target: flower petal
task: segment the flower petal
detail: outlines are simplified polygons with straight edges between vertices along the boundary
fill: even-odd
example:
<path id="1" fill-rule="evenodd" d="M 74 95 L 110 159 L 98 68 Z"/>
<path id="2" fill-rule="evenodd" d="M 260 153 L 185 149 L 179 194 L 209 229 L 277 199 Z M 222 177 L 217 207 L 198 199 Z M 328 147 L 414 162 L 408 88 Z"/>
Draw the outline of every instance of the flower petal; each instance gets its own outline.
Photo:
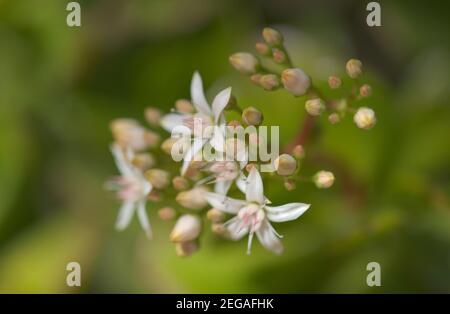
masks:
<path id="1" fill-rule="evenodd" d="M 270 221 L 277 222 L 281 222 L 295 220 L 305 212 L 310 206 L 310 204 L 298 203 L 291 203 L 280 206 L 264 206 L 267 213 L 267 217 Z"/>
<path id="2" fill-rule="evenodd" d="M 126 159 L 124 153 L 119 145 L 113 143 L 110 147 L 113 156 L 117 167 L 120 173 L 124 176 L 125 176 L 129 177 L 134 175 L 134 170 Z"/>
<path id="3" fill-rule="evenodd" d="M 241 208 L 245 206 L 247 202 L 240 200 L 235 199 L 216 193 L 215 193 L 210 192 L 206 193 L 205 198 L 207 201 L 212 207 L 227 213 L 236 214 L 239 210 Z"/>
<path id="4" fill-rule="evenodd" d="M 130 201 L 123 203 L 119 211 L 119 213 L 116 221 L 115 228 L 120 231 L 125 229 L 129 224 L 133 215 L 133 214 L 135 207 L 135 203 Z"/>
<path id="5" fill-rule="evenodd" d="M 201 138 L 194 138 L 193 142 L 191 146 L 188 150 L 183 158 L 183 164 L 181 170 L 181 175 L 185 174 L 190 164 L 193 160 L 195 155 L 201 150 L 206 142 L 207 141 Z"/>
<path id="6" fill-rule="evenodd" d="M 150 224 L 146 211 L 145 205 L 145 201 L 140 201 L 138 204 L 138 208 L 137 212 L 139 221 L 146 234 L 149 239 L 152 238 L 152 232 Z"/>
<path id="7" fill-rule="evenodd" d="M 212 110 L 214 118 L 214 122 L 217 124 L 225 107 L 226 107 L 229 101 L 231 93 L 231 87 L 230 87 L 223 90 L 217 94 L 213 101 L 212 106 Z"/>
<path id="8" fill-rule="evenodd" d="M 256 232 L 256 234 L 261 244 L 267 249 L 275 253 L 276 254 L 281 254 L 283 251 L 283 246 L 280 240 L 274 231 L 273 227 L 272 227 L 267 219 L 264 219 L 261 226 Z"/>
<path id="9" fill-rule="evenodd" d="M 221 126 L 215 126 L 214 128 L 214 132 L 212 138 L 210 139 L 210 143 L 212 147 L 216 150 L 220 152 L 223 152 L 225 149 L 225 136 L 224 134 Z"/>
<path id="10" fill-rule="evenodd" d="M 241 172 L 239 176 L 236 180 L 236 185 L 241 192 L 245 194 L 246 192 L 247 180 L 245 176 Z"/>
<path id="11" fill-rule="evenodd" d="M 261 176 L 257 169 L 253 167 L 250 172 L 247 178 L 246 197 L 247 202 L 255 202 L 263 205 L 265 200 L 263 188 L 263 184 Z"/>
<path id="12" fill-rule="evenodd" d="M 202 80 L 200 74 L 197 72 L 195 72 L 192 79 L 191 86 L 191 96 L 193 104 L 197 110 L 198 112 L 211 116 L 212 114 L 211 110 L 207 102 L 204 94 Z"/>
<path id="13" fill-rule="evenodd" d="M 161 119 L 160 124 L 166 131 L 171 132 L 174 128 L 183 124 L 184 119 L 191 115 L 187 114 L 171 113 L 164 115 Z"/>
<path id="14" fill-rule="evenodd" d="M 249 229 L 248 227 L 244 227 L 241 220 L 237 217 L 233 217 L 224 224 L 228 232 L 231 239 L 236 241 L 241 239 L 248 233 Z"/>
<path id="15" fill-rule="evenodd" d="M 231 186 L 233 181 L 231 180 L 218 180 L 220 181 L 216 181 L 214 188 L 215 193 L 222 195 L 226 195 L 228 192 Z"/>

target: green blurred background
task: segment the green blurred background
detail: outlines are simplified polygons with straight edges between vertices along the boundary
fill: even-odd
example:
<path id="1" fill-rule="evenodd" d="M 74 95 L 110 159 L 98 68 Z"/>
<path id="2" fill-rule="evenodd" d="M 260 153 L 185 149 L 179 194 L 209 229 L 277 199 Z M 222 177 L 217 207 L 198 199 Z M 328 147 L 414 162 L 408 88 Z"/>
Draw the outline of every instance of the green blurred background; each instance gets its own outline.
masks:
<path id="1" fill-rule="evenodd" d="M 354 292 L 361 293 L 398 292 L 450 292 L 450 127 L 449 84 L 450 68 L 449 3 L 418 1 L 382 1 L 382 28 L 369 28 L 365 23 L 367 1 L 234 1 L 166 0 L 142 1 L 113 0 L 82 1 L 82 28 L 69 28 L 66 24 L 66 0 L 0 0 L 0 292 L 50 292 L 67 293 L 86 292 L 211 293 Z M 252 50 L 263 26 L 275 26 L 284 32 L 294 63 L 307 71 L 319 86 L 325 87 L 327 76 L 333 73 L 344 74 L 345 61 L 352 56 L 362 59 L 366 70 L 364 80 L 372 85 L 375 95 L 361 103 L 376 109 L 378 124 L 371 131 L 357 130 L 350 117 L 332 127 L 323 117 L 306 147 L 307 158 L 301 170 L 306 176 L 324 168 L 336 173 L 336 184 L 330 190 L 318 190 L 309 184 L 301 184 L 295 192 L 286 192 L 281 181 L 276 181 L 267 188 L 267 195 L 275 204 L 301 200 L 312 204 L 311 209 L 299 220 L 275 226 L 284 235 L 285 253 L 280 257 L 267 252 L 255 241 L 252 256 L 245 256 L 246 240 L 236 243 L 220 240 L 205 229 L 199 252 L 188 258 L 177 258 L 168 237 L 172 223 L 159 221 L 156 212 L 164 203 L 147 206 L 156 236 L 148 242 L 135 219 L 129 229 L 120 233 L 113 229 L 119 203 L 103 189 L 103 182 L 117 172 L 107 146 L 110 142 L 109 121 L 118 117 L 143 118 L 144 108 L 153 105 L 169 111 L 176 99 L 189 97 L 190 78 L 196 69 L 201 72 L 210 97 L 220 89 L 231 85 L 242 106 L 255 106 L 263 110 L 267 124 L 281 125 L 281 141 L 286 144 L 299 128 L 304 115 L 303 98 L 295 99 L 283 90 L 269 93 L 255 87 L 228 65 L 228 56 L 235 51 Z M 82 288 L 66 287 L 66 263 L 77 260 L 82 266 Z M 366 284 L 366 264 L 372 261 L 381 263 L 382 287 L 369 288 Z"/>

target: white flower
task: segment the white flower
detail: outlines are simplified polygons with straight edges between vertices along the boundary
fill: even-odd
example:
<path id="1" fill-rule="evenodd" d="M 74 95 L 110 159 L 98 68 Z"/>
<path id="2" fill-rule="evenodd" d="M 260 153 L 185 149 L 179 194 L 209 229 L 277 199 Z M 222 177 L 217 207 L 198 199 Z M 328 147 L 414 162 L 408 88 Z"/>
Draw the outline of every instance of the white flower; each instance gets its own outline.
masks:
<path id="1" fill-rule="evenodd" d="M 212 174 L 196 184 L 215 183 L 214 190 L 217 194 L 226 195 L 228 192 L 233 182 L 236 182 L 237 187 L 245 194 L 245 182 L 246 178 L 242 173 L 242 168 L 245 167 L 245 163 L 240 163 L 233 161 L 224 160 L 222 161 L 214 161 L 206 165 L 206 166 L 202 169 Z"/>
<path id="2" fill-rule="evenodd" d="M 191 94 L 192 102 L 196 110 L 196 113 L 176 112 L 165 115 L 161 120 L 161 124 L 163 128 L 170 132 L 174 131 L 177 127 L 184 126 L 184 130 L 190 130 L 189 134 L 193 134 L 193 142 L 185 153 L 182 167 L 181 174 L 184 175 L 190 163 L 196 154 L 201 151 L 204 145 L 208 143 L 217 150 L 223 151 L 224 140 L 225 119 L 223 113 L 224 108 L 227 106 L 231 93 L 231 88 L 227 88 L 218 93 L 214 99 L 210 107 L 204 95 L 202 80 L 198 72 L 195 72 L 192 79 L 191 86 Z M 201 125 L 201 132 L 196 132 Z M 182 131 L 181 133 L 187 133 Z"/>
<path id="3" fill-rule="evenodd" d="M 152 236 L 150 224 L 146 211 L 146 201 L 148 195 L 152 189 L 152 185 L 147 181 L 140 170 L 132 165 L 130 161 L 133 159 L 133 152 L 128 149 L 126 157 L 124 152 L 119 145 L 115 144 L 110 147 L 117 166 L 121 174 L 121 175 L 109 183 L 118 191 L 117 194 L 119 198 L 123 201 L 116 223 L 116 229 L 123 230 L 128 226 L 135 211 L 137 211 L 139 222 L 149 238 Z"/>
<path id="4" fill-rule="evenodd" d="M 263 184 L 261 176 L 256 168 L 252 168 L 248 177 L 245 192 L 246 200 L 238 200 L 215 193 L 206 193 L 206 199 L 212 207 L 235 216 L 224 224 L 231 238 L 237 241 L 248 234 L 248 238 L 247 255 L 251 250 L 252 238 L 255 233 L 262 245 L 267 249 L 277 254 L 281 254 L 283 250 L 283 246 L 279 238 L 281 237 L 272 226 L 269 222 L 281 222 L 295 220 L 305 212 L 310 206 L 309 204 L 299 203 L 291 203 L 280 206 L 267 206 L 268 201 L 263 192 Z"/>

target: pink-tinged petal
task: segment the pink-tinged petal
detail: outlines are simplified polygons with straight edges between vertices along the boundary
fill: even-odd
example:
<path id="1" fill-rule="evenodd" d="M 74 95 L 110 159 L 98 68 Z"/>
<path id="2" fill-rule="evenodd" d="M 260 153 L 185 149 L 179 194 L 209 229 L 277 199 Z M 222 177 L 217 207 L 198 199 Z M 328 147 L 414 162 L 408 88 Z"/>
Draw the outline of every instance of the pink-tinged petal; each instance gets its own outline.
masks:
<path id="1" fill-rule="evenodd" d="M 223 180 L 219 181 L 216 181 L 214 188 L 215 193 L 222 195 L 226 195 L 228 192 L 230 188 L 233 181 L 231 180 Z"/>
<path id="2" fill-rule="evenodd" d="M 197 111 L 206 115 L 211 116 L 212 114 L 211 110 L 206 100 L 203 89 L 203 85 L 201 77 L 199 73 L 195 72 L 192 79 L 191 86 L 191 95 L 193 104 Z"/>
<path id="3" fill-rule="evenodd" d="M 129 224 L 133 215 L 135 207 L 135 203 L 130 201 L 131 202 L 124 202 L 121 207 L 116 221 L 116 225 L 115 226 L 117 230 L 124 230 Z"/>
<path id="4" fill-rule="evenodd" d="M 188 114 L 172 113 L 168 113 L 170 114 L 164 115 L 161 119 L 160 124 L 166 131 L 171 132 L 175 127 L 183 125 L 183 121 L 190 115 Z"/>
<path id="5" fill-rule="evenodd" d="M 276 233 L 275 233 L 273 228 L 270 224 L 266 218 L 262 223 L 260 228 L 256 231 L 256 234 L 261 244 L 267 249 L 275 253 L 276 254 L 280 254 L 282 253 L 284 249 L 282 244 Z"/>
<path id="6" fill-rule="evenodd" d="M 298 203 L 290 203 L 285 205 L 279 206 L 264 206 L 267 213 L 267 217 L 270 221 L 277 222 L 282 222 L 294 220 L 303 214 L 310 206 L 310 204 Z"/>
<path id="7" fill-rule="evenodd" d="M 194 138 L 193 142 L 191 146 L 183 158 L 183 164 L 181 170 L 181 175 L 185 174 L 192 160 L 193 161 L 194 160 L 194 156 L 201 150 L 206 142 L 207 141 L 201 138 Z"/>
<path id="8" fill-rule="evenodd" d="M 246 202 L 241 200 L 234 199 L 221 194 L 208 192 L 207 194 L 206 192 L 205 198 L 207 201 L 212 207 L 227 213 L 233 214 L 237 214 L 240 208 L 244 207 L 246 204 Z"/>
<path id="9" fill-rule="evenodd" d="M 226 107 L 229 101 L 231 93 L 231 87 L 227 88 L 228 89 L 223 90 L 217 94 L 213 101 L 212 105 L 212 109 L 214 118 L 214 122 L 217 124 L 225 107 Z"/>
<path id="10" fill-rule="evenodd" d="M 247 202 L 255 202 L 259 204 L 264 204 L 265 200 L 263 186 L 263 184 L 261 176 L 258 171 L 255 167 L 253 167 L 250 172 L 250 173 L 247 178 L 246 194 L 246 198 Z"/>
<path id="11" fill-rule="evenodd" d="M 150 224 L 146 211 L 145 205 L 145 201 L 141 201 L 138 203 L 138 207 L 137 212 L 139 221 L 146 234 L 149 239 L 152 238 L 152 232 Z"/>
<path id="12" fill-rule="evenodd" d="M 228 232 L 231 239 L 236 241 L 242 239 L 249 232 L 249 228 L 243 225 L 242 221 L 237 217 L 233 217 L 233 218 L 227 221 L 224 225 L 226 228 Z"/>
<path id="13" fill-rule="evenodd" d="M 126 159 L 123 151 L 119 145 L 115 144 L 114 144 L 110 146 L 111 151 L 115 161 L 117 167 L 119 171 L 123 176 L 128 176 L 126 177 L 132 176 L 134 175 L 134 171 L 130 164 Z"/>

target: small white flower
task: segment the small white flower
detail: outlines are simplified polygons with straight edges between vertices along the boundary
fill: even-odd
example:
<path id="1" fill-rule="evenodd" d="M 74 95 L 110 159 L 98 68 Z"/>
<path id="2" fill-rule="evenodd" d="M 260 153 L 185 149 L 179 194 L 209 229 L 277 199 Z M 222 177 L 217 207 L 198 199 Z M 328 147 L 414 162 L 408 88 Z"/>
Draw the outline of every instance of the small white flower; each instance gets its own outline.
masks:
<path id="1" fill-rule="evenodd" d="M 116 229 L 123 230 L 128 226 L 135 211 L 137 211 L 139 221 L 147 236 L 151 238 L 152 234 L 150 225 L 146 210 L 146 201 L 148 195 L 152 189 L 152 185 L 147 181 L 140 170 L 132 165 L 130 161 L 133 159 L 133 152 L 130 150 L 127 151 L 127 157 L 119 145 L 113 144 L 111 148 L 117 167 L 121 175 L 108 183 L 117 190 L 117 194 L 122 203 L 116 223 Z"/>
<path id="2" fill-rule="evenodd" d="M 198 184 L 211 183 L 215 183 L 214 189 L 215 193 L 223 195 L 227 194 L 233 182 L 236 182 L 237 187 L 245 194 L 245 182 L 246 178 L 242 173 L 242 168 L 245 167 L 245 162 L 240 163 L 233 161 L 224 160 L 222 161 L 214 161 L 206 165 L 203 170 L 212 174 L 197 183 Z"/>
<path id="3" fill-rule="evenodd" d="M 183 164 L 181 170 L 183 176 L 186 172 L 190 163 L 195 155 L 202 150 L 203 146 L 208 143 L 217 150 L 223 151 L 224 144 L 223 139 L 224 139 L 225 119 L 223 113 L 224 108 L 227 106 L 231 93 L 231 88 L 227 88 L 218 93 L 214 99 L 210 107 L 204 95 L 202 80 L 198 72 L 195 72 L 192 79 L 191 86 L 191 94 L 192 102 L 196 110 L 196 113 L 176 112 L 165 115 L 161 121 L 162 127 L 171 133 L 176 127 L 184 126 L 184 130 L 189 129 L 193 137 L 193 142 L 185 153 Z M 201 125 L 201 133 L 196 132 Z M 204 132 L 206 128 L 210 132 Z"/>
<path id="4" fill-rule="evenodd" d="M 248 177 L 245 190 L 246 200 L 238 200 L 215 193 L 206 193 L 206 199 L 212 207 L 235 216 L 224 224 L 230 236 L 234 240 L 238 240 L 248 234 L 248 239 L 247 254 L 250 254 L 253 235 L 255 234 L 263 246 L 267 249 L 277 254 L 281 254 L 283 250 L 283 246 L 279 238 L 281 237 L 272 226 L 269 222 L 281 222 L 295 220 L 305 212 L 310 206 L 309 204 L 299 203 L 291 203 L 280 206 L 267 206 L 268 201 L 263 192 L 263 184 L 261 176 L 256 168 L 252 168 Z"/>

